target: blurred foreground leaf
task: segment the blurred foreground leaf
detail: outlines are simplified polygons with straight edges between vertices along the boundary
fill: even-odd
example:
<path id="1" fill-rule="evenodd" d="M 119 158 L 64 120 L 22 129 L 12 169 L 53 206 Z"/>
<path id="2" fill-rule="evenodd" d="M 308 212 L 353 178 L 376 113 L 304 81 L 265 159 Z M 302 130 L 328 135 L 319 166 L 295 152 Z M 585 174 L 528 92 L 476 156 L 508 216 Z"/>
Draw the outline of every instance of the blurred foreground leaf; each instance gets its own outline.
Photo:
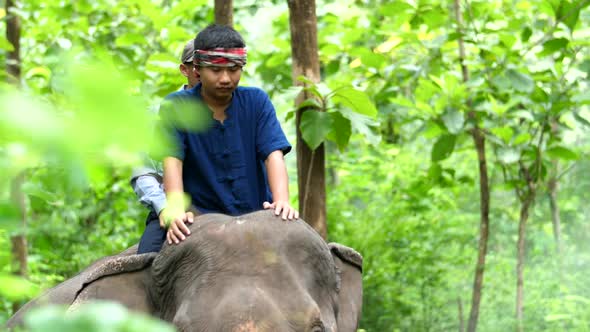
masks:
<path id="1" fill-rule="evenodd" d="M 109 302 L 95 302 L 82 305 L 72 311 L 66 311 L 66 308 L 58 306 L 48 306 L 40 308 L 30 312 L 25 318 L 25 331 L 34 332 L 76 332 L 80 331 L 91 332 L 160 332 L 175 331 L 175 329 L 169 324 L 146 315 L 145 314 L 133 313 L 129 311 L 121 304 Z"/>
<path id="2" fill-rule="evenodd" d="M 33 297 L 37 294 L 39 290 L 38 286 L 21 277 L 6 273 L 0 273 L 0 296 L 7 298 L 9 300 L 14 301 L 21 300 Z"/>
<path id="3" fill-rule="evenodd" d="M 111 59 L 96 52 L 97 56 L 89 57 L 79 53 L 75 56 L 63 56 L 63 61 L 67 66 L 57 71 L 62 75 L 56 77 L 53 87 L 56 93 L 48 100 L 6 88 L 0 94 L 0 139 L 0 156 L 3 160 L 0 167 L 5 177 L 0 178 L 4 182 L 22 169 L 41 167 L 63 168 L 67 177 L 66 181 L 79 188 L 91 182 L 104 180 L 109 174 L 108 166 L 113 164 L 120 166 L 138 164 L 140 152 L 146 151 L 151 137 L 155 115 L 148 113 L 146 99 L 131 90 L 134 78 L 122 72 Z"/>

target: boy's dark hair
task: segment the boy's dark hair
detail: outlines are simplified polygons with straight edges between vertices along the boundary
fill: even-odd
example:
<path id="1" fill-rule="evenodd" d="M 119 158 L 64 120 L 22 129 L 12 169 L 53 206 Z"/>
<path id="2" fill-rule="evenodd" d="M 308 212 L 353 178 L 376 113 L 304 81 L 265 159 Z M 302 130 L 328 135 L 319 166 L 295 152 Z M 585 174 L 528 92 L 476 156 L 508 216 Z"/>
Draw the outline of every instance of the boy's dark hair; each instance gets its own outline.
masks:
<path id="1" fill-rule="evenodd" d="M 216 48 L 245 48 L 245 43 L 239 32 L 228 26 L 215 24 L 211 24 L 203 30 L 199 32 L 194 40 L 194 50 L 210 50 Z"/>

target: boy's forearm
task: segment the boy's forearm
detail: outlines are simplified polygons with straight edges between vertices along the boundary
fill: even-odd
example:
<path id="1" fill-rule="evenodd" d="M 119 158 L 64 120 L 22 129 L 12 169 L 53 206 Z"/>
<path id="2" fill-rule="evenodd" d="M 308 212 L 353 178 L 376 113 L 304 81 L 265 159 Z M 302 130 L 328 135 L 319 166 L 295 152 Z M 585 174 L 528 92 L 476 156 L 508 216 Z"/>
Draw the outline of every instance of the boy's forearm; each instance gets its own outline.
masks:
<path id="1" fill-rule="evenodd" d="M 284 201 L 289 202 L 288 176 L 284 159 L 282 151 L 278 150 L 271 153 L 267 158 L 265 162 L 267 170 L 267 173 L 270 190 L 273 197 L 273 201 Z"/>
<path id="2" fill-rule="evenodd" d="M 183 201 L 183 193 L 184 193 L 182 177 L 182 171 L 183 161 L 173 157 L 168 157 L 163 160 L 164 174 L 164 186 L 168 203 L 168 206 L 175 206 L 178 204 L 184 205 Z M 177 203 L 176 200 L 181 200 Z"/>

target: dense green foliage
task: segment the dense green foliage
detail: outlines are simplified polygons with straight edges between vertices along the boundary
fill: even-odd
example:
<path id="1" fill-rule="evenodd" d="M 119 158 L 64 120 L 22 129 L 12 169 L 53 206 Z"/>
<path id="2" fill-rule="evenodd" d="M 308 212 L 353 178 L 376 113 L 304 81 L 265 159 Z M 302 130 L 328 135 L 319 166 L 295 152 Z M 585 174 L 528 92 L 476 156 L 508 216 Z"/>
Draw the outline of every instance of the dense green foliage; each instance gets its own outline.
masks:
<path id="1" fill-rule="evenodd" d="M 312 146 L 328 141 L 328 238 L 356 249 L 364 255 L 364 308 L 360 327 L 368 331 L 456 331 L 469 315 L 479 233 L 479 181 L 477 156 L 469 132 L 476 124 L 485 131 L 492 193 L 490 239 L 478 328 L 483 332 L 515 329 L 516 245 L 519 211 L 528 180 L 533 180 L 537 189 L 527 231 L 526 248 L 524 325 L 528 331 L 588 331 L 590 321 L 590 227 L 587 222 L 590 211 L 589 134 L 590 0 L 461 1 L 464 23 L 458 27 L 453 1 L 317 0 L 318 26 L 322 84 L 312 87 L 327 115 L 309 112 L 304 123 L 304 138 Z M 22 89 L 18 94 L 9 85 L 0 88 L 0 324 L 10 315 L 13 301 L 26 299 L 72 275 L 97 258 L 123 250 L 139 239 L 147 210 L 138 203 L 128 183 L 132 166 L 148 142 L 150 118 L 145 110 L 184 82 L 176 69 L 183 43 L 212 21 L 212 1 L 76 1 L 66 5 L 35 0 L 19 3 L 16 13 L 22 20 Z M 235 23 L 249 46 L 249 58 L 242 84 L 262 86 L 270 95 L 294 143 L 293 99 L 287 5 L 281 1 L 235 1 Z M 25 231 L 29 240 L 29 283 L 11 276 L 10 235 Z M 563 252 L 558 254 L 548 197 L 548 180 L 557 178 Z M 11 180 L 23 173 L 28 227 L 21 230 L 17 207 L 10 200 Z M 295 154 L 287 156 L 293 196 L 296 201 Z M 0 63 L 5 63 L 10 44 L 0 36 Z M 459 40 L 465 43 L 465 60 L 459 59 Z M 469 78 L 465 83 L 461 63 L 468 70 Z M 523 169 L 530 171 L 531 178 L 523 177 Z"/>

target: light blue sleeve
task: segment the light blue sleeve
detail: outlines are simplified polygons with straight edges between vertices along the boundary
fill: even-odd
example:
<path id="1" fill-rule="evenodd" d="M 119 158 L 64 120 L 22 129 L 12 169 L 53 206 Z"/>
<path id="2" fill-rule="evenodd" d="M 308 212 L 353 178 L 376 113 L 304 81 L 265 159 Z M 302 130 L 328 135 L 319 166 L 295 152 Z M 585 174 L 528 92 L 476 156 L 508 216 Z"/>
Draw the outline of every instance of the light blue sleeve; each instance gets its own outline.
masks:
<path id="1" fill-rule="evenodd" d="M 161 178 L 158 174 L 151 173 L 147 173 L 131 179 L 131 185 L 139 200 L 142 204 L 149 208 L 151 208 L 159 215 L 162 210 L 166 207 L 166 197 Z"/>
<path id="2" fill-rule="evenodd" d="M 166 197 L 163 185 L 163 174 L 161 164 L 156 162 L 150 158 L 146 158 L 146 162 L 144 166 L 135 168 L 133 169 L 130 183 L 140 202 L 147 207 L 152 209 L 159 214 L 166 205 Z"/>

